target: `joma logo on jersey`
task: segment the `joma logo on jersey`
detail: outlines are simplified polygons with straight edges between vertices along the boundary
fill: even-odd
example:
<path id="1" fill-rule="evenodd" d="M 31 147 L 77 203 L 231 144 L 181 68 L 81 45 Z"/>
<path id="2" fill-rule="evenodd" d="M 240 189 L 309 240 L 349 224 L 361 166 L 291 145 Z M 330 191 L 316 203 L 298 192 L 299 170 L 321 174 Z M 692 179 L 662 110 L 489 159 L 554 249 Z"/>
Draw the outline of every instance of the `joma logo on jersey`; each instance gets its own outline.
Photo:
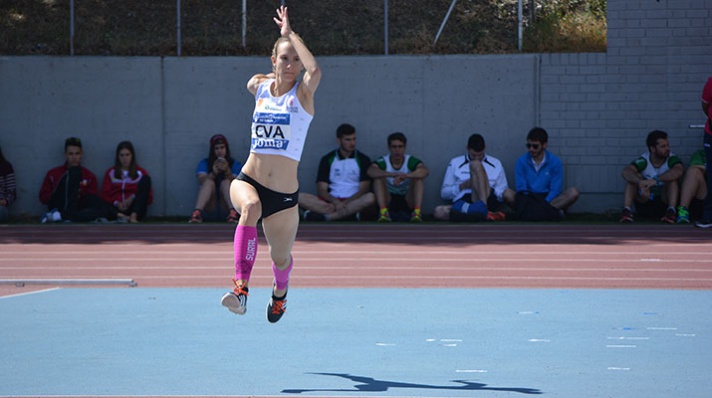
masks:
<path id="1" fill-rule="evenodd" d="M 255 149 L 264 148 L 268 148 L 286 150 L 290 140 L 280 139 L 274 139 L 252 138 L 252 148 Z"/>
<path id="2" fill-rule="evenodd" d="M 279 138 L 284 139 L 285 135 L 280 125 L 255 125 L 254 130 L 254 136 L 261 138 Z"/>

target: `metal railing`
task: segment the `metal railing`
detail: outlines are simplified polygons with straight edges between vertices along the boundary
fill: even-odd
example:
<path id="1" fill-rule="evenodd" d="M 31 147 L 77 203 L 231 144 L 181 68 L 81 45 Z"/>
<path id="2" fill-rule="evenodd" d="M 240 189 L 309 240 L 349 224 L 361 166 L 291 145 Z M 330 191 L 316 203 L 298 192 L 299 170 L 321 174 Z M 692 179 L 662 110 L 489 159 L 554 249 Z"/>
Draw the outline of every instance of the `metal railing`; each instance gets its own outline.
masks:
<path id="1" fill-rule="evenodd" d="M 182 51 L 181 0 L 176 0 L 176 48 L 177 56 L 182 56 Z M 523 0 L 518 0 L 517 14 L 518 16 L 517 35 L 518 41 L 517 47 L 520 52 L 522 50 L 523 32 L 524 21 L 523 16 Z M 75 38 L 75 0 L 70 0 L 70 55 L 75 56 L 75 48 L 74 44 Z M 384 0 L 384 54 L 389 55 L 389 30 L 388 21 L 389 5 L 388 0 Z M 243 48 L 246 48 L 247 22 L 247 0 L 242 0 L 241 27 L 241 43 Z M 433 40 L 433 46 L 436 45 L 458 0 L 452 0 L 452 1 Z M 285 0 L 281 0 L 281 5 L 286 5 Z"/>

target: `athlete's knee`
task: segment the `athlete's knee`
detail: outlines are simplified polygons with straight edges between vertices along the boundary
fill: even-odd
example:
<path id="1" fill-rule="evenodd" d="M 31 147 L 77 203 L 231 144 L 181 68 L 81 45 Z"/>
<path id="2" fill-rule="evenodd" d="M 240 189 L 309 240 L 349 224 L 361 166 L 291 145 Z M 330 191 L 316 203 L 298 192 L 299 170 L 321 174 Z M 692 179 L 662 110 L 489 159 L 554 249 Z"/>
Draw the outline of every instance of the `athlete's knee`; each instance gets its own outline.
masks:
<path id="1" fill-rule="evenodd" d="M 242 201 L 239 206 L 235 206 L 236 210 L 238 210 L 241 216 L 248 219 L 253 218 L 260 218 L 262 211 L 262 206 L 260 201 L 256 199 L 249 199 Z"/>
<path id="2" fill-rule="evenodd" d="M 369 206 L 374 204 L 376 201 L 375 195 L 371 192 L 366 193 L 368 194 L 363 195 L 365 205 Z"/>
<path id="3" fill-rule="evenodd" d="M 570 199 L 575 201 L 576 200 L 579 198 L 580 194 L 580 193 L 579 189 L 575 187 L 572 187 L 568 189 L 568 194 Z"/>
<path id="4" fill-rule="evenodd" d="M 282 270 L 286 269 L 291 265 L 292 261 L 292 257 L 291 255 L 287 255 L 285 256 L 272 256 L 272 261 L 274 265 L 277 269 Z"/>
<path id="5" fill-rule="evenodd" d="M 201 185 L 201 189 L 211 189 L 211 190 L 215 188 L 215 181 L 209 178 L 206 178 Z"/>

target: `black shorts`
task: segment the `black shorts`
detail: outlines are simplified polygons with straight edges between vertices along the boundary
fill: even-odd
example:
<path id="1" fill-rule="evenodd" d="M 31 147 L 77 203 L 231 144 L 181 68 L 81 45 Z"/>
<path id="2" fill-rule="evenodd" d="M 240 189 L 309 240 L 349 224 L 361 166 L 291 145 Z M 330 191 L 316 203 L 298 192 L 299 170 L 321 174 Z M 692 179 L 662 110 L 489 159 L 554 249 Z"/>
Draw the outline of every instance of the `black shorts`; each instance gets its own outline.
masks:
<path id="1" fill-rule="evenodd" d="M 503 203 L 499 201 L 492 188 L 490 188 L 490 193 L 486 201 L 487 210 L 492 211 L 499 211 L 499 209 L 502 204 Z M 472 203 L 472 194 L 467 194 L 460 198 L 460 200 L 464 200 L 468 203 Z"/>
<path id="2" fill-rule="evenodd" d="M 663 216 L 667 208 L 667 204 L 663 202 L 663 201 L 660 195 L 654 197 L 654 199 L 643 203 L 637 201 L 634 201 L 636 212 L 636 218 L 641 219 L 658 219 Z"/>
<path id="3" fill-rule="evenodd" d="M 243 181 L 253 186 L 257 191 L 262 207 L 262 214 L 261 218 L 266 218 L 278 212 L 298 205 L 298 191 L 290 194 L 277 192 L 267 188 L 260 184 L 252 178 L 241 172 L 237 177 L 238 180 Z"/>

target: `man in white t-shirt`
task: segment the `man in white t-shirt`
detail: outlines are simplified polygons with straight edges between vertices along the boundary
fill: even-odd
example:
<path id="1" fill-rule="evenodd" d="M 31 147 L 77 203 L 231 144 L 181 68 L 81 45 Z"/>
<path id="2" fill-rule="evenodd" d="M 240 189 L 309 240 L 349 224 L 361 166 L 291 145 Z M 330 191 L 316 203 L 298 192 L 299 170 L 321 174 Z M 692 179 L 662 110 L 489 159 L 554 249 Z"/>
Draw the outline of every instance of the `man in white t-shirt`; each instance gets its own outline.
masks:
<path id="1" fill-rule="evenodd" d="M 375 204 L 375 197 L 371 191 L 371 180 L 367 174 L 367 170 L 371 163 L 370 157 L 356 150 L 356 130 L 351 124 L 342 124 L 337 129 L 336 133 L 339 146 L 322 157 L 319 166 L 317 177 L 317 195 L 299 192 L 299 205 L 304 211 L 304 221 L 328 221 L 339 220 L 355 216 L 363 210 Z"/>

